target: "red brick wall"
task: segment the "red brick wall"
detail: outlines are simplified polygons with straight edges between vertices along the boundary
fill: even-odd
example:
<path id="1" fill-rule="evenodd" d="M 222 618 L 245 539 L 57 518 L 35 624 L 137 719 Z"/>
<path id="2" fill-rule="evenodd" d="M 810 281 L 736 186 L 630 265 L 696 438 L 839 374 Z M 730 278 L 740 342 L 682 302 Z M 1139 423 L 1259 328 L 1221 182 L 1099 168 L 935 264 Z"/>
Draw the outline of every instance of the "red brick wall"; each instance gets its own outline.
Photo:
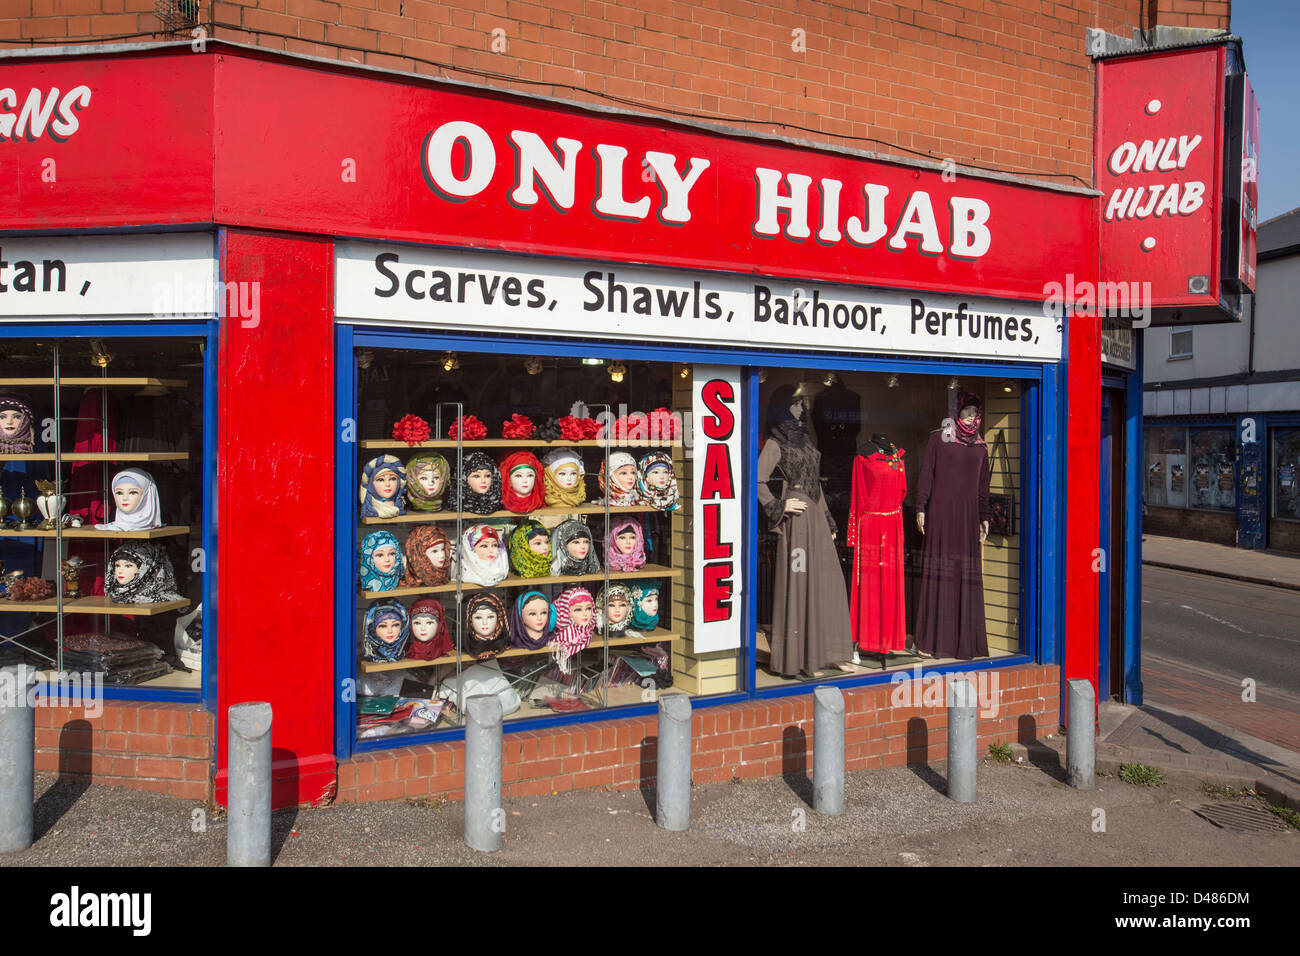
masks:
<path id="1" fill-rule="evenodd" d="M 503 795 L 519 797 L 590 788 L 635 789 L 654 782 L 657 718 L 652 716 L 504 734 Z M 696 784 L 804 773 L 812 769 L 813 702 L 811 694 L 695 710 L 693 717 L 692 778 Z M 846 769 L 852 771 L 943 760 L 946 756 L 946 712 L 943 706 L 891 708 L 892 684 L 846 691 Z M 339 765 L 339 802 L 363 802 L 410 797 L 440 796 L 453 800 L 463 800 L 465 758 L 463 742 L 414 746 L 358 755 Z M 1060 728 L 1059 668 L 1028 666 L 985 672 L 998 675 L 998 715 L 978 718 L 980 751 L 994 741 L 1031 741 Z"/>
<path id="2" fill-rule="evenodd" d="M 205 802 L 211 799 L 213 718 L 199 705 L 104 701 L 102 715 L 91 719 L 80 707 L 38 707 L 35 714 L 36 732 L 35 768 L 40 773 L 58 773 L 64 777 L 163 793 L 180 798 Z"/>
<path id="3" fill-rule="evenodd" d="M 1237 520 L 1234 512 L 1217 512 L 1155 506 L 1148 506 L 1146 514 L 1143 518 L 1143 531 L 1152 534 L 1235 546 L 1237 542 Z"/>
<path id="4" fill-rule="evenodd" d="M 1148 0 L 1147 28 L 1161 26 L 1224 30 L 1228 29 L 1230 20 L 1231 0 Z"/>
<path id="5" fill-rule="evenodd" d="M 899 0 L 867 4 L 736 0 L 200 0 L 200 16 L 212 36 L 282 50 L 586 101 L 717 120 L 733 126 L 875 151 L 977 164 L 1062 183 L 1092 183 L 1093 71 L 1084 49 L 1088 26 L 1129 37 L 1141 16 L 1142 0 L 982 0 Z M 0 18 L 0 46 L 74 42 L 159 29 L 150 0 L 7 0 Z M 1212 19 L 1227 27 L 1227 1 L 1157 0 L 1159 21 Z M 506 51 L 493 52 L 493 31 L 500 29 Z M 802 30 L 803 51 L 795 52 L 795 30 Z"/>

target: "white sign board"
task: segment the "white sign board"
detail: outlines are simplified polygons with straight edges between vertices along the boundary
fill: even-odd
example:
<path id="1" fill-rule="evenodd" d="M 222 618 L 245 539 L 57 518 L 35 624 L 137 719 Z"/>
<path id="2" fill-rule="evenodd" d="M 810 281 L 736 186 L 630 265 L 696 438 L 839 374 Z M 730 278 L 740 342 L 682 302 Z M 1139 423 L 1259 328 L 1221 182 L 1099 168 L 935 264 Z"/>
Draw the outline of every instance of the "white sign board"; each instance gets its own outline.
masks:
<path id="1" fill-rule="evenodd" d="M 1041 304 L 752 277 L 436 248 L 341 240 L 336 245 L 336 317 L 342 321 L 429 327 L 461 331 L 530 332 L 635 340 L 854 352 L 898 353 L 1036 361 L 1059 361 L 1063 341 L 1057 322 Z"/>
<path id="2" fill-rule="evenodd" d="M 205 233 L 162 234 L 83 237 L 0 238 L 0 319 L 40 321 L 53 317 L 165 318 L 213 315 L 219 305 L 213 235 Z"/>
<path id="3" fill-rule="evenodd" d="M 694 646 L 696 653 L 740 648 L 742 638 L 742 496 L 744 492 L 740 368 L 733 366 L 694 365 L 693 388 L 693 468 Z"/>

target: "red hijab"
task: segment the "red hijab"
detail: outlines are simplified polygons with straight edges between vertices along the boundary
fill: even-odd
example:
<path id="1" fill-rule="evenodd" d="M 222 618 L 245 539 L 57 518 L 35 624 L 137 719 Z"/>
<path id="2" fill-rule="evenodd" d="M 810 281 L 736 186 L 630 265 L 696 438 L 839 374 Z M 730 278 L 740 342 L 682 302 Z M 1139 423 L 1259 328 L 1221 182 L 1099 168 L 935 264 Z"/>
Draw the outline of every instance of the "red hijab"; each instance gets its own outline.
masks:
<path id="1" fill-rule="evenodd" d="M 516 451 L 505 458 L 499 466 L 501 476 L 503 509 L 519 514 L 529 514 L 543 507 L 545 503 L 545 494 L 542 465 L 534 455 L 526 451 Z M 535 482 L 532 492 L 527 496 L 521 496 L 514 491 L 510 482 L 511 473 L 518 467 L 529 467 L 535 472 Z"/>

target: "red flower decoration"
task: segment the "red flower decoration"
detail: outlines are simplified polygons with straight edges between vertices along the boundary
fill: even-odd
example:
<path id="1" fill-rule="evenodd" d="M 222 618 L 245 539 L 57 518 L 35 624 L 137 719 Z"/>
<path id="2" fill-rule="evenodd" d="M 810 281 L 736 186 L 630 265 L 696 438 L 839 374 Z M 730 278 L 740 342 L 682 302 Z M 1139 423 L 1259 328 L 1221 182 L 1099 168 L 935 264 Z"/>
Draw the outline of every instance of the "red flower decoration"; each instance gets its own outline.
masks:
<path id="1" fill-rule="evenodd" d="M 528 417 L 515 413 L 503 424 L 502 437 L 509 439 L 530 439 L 536 431 L 536 426 Z"/>
<path id="2" fill-rule="evenodd" d="M 431 434 L 428 422 L 419 416 L 412 414 L 407 414 L 393 426 L 392 434 L 394 440 L 403 441 L 412 446 L 428 440 Z"/>
<path id="3" fill-rule="evenodd" d="M 583 420 L 570 415 L 559 419 L 559 424 L 563 438 L 567 441 L 581 441 L 585 436 L 585 429 L 583 425 Z"/>
<path id="4" fill-rule="evenodd" d="M 602 427 L 595 419 L 588 418 L 579 420 L 583 428 L 584 438 L 587 440 L 595 439 L 600 432 Z"/>
<path id="5" fill-rule="evenodd" d="M 463 432 L 463 441 L 476 441 L 484 439 L 487 434 L 486 426 L 475 415 L 468 415 L 452 423 L 448 430 L 448 438 L 456 439 L 458 431 Z"/>
<path id="6" fill-rule="evenodd" d="M 673 441 L 680 439 L 681 419 L 665 408 L 661 407 L 651 412 L 649 417 L 650 423 L 650 435 L 653 439 Z"/>

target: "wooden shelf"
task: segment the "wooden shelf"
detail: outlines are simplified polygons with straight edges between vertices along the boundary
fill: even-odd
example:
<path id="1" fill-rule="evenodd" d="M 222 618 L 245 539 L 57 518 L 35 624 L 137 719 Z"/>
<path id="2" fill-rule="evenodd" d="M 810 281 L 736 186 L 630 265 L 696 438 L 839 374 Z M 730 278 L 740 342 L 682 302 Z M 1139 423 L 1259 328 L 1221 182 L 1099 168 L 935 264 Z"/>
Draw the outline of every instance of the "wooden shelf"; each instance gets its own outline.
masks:
<path id="1" fill-rule="evenodd" d="M 62 531 L 63 538 L 94 539 L 149 539 L 187 535 L 190 531 L 190 526 L 164 526 L 147 530 L 133 531 L 101 530 L 84 526 L 80 528 L 67 528 Z M 6 528 L 0 530 L 0 537 L 33 538 L 54 538 L 57 532 L 53 530 L 17 530 Z"/>
<path id="2" fill-rule="evenodd" d="M 598 439 L 569 441 L 562 439 L 547 441 L 536 439 L 507 439 L 503 438 L 461 442 L 461 447 L 466 449 L 485 448 L 544 448 L 585 447 L 678 448 L 683 446 L 681 440 L 670 441 L 645 439 L 639 440 Z M 364 440 L 359 443 L 362 449 L 389 450 L 408 450 L 457 448 L 456 439 L 433 439 L 412 446 L 403 441 Z"/>
<path id="3" fill-rule="evenodd" d="M 511 575 L 499 584 L 490 588 L 470 583 L 462 583 L 461 587 L 464 591 L 487 590 L 498 588 L 604 581 L 604 573 L 595 574 L 564 576 L 547 576 L 528 578 Z M 360 590 L 360 596 L 366 600 L 378 600 L 388 598 L 451 592 L 456 591 L 456 584 L 452 582 L 444 585 L 425 587 L 401 587 L 387 591 L 376 591 Z M 666 578 L 674 581 L 679 580 L 679 570 L 664 566 L 648 565 L 639 570 L 631 572 L 611 572 L 609 577 L 612 584 L 626 579 Z"/>
<path id="4" fill-rule="evenodd" d="M 466 664 L 487 663 L 467 654 L 455 654 L 426 661 L 406 659 L 394 662 L 379 662 L 361 661 L 361 670 L 369 673 L 455 663 L 459 660 Z M 655 630 L 649 634 L 639 637 L 625 637 L 605 639 L 597 635 L 593 635 L 592 643 L 584 650 L 601 652 L 606 645 L 611 648 L 676 641 L 682 638 L 682 633 Z M 498 659 L 551 653 L 549 646 L 532 650 L 512 647 L 491 659 Z"/>
<path id="5" fill-rule="evenodd" d="M 144 387 L 150 386 L 183 388 L 188 386 L 188 381 L 181 379 L 164 379 L 149 377 L 95 377 L 61 377 L 58 382 L 62 386 L 85 387 L 103 386 Z M 55 384 L 53 377 L 40 377 L 36 378 L 0 378 L 0 386 L 51 386 Z"/>
<path id="6" fill-rule="evenodd" d="M 102 452 L 98 453 L 84 452 L 63 454 L 59 456 L 63 462 L 146 462 L 188 460 L 189 456 L 188 452 Z M 56 460 L 55 453 L 45 453 L 15 454 L 0 454 L 0 461 L 33 461 L 52 462 Z"/>
<path id="7" fill-rule="evenodd" d="M 587 515 L 604 514 L 606 509 L 603 505 L 586 504 L 573 507 L 546 507 L 524 514 L 507 511 L 499 511 L 484 515 L 461 513 L 464 524 L 471 524 L 503 518 L 510 518 L 520 521 L 530 517 L 552 515 L 581 514 Z M 434 512 L 410 512 L 390 518 L 380 518 L 362 517 L 361 522 L 366 525 L 377 525 L 442 521 L 454 521 L 459 513 L 450 511 Z M 647 505 L 632 506 L 611 506 L 608 510 L 611 515 L 655 512 L 659 510 Z"/>
<path id="8" fill-rule="evenodd" d="M 188 607 L 191 601 L 185 599 L 155 604 L 113 604 L 105 595 L 100 595 L 63 601 L 63 611 L 66 615 L 79 613 L 125 615 L 153 616 Z M 40 601 L 18 602 L 0 598 L 0 612 L 57 612 L 58 606 L 55 600 L 49 599 Z"/>

